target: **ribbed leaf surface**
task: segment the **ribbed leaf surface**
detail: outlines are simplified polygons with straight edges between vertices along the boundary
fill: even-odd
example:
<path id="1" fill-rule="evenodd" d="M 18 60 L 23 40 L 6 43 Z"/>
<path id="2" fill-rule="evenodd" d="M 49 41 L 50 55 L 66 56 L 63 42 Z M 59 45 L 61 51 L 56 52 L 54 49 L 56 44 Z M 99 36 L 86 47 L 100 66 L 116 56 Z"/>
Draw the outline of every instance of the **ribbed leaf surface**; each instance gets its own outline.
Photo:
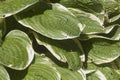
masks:
<path id="1" fill-rule="evenodd" d="M 0 0 L 0 17 L 7 17 L 14 14 L 19 12 L 34 4 L 38 2 L 40 0 Z"/>
<path id="2" fill-rule="evenodd" d="M 32 44 L 29 38 L 24 32 L 18 30 L 14 30 L 7 34 L 6 38 L 5 36 L 5 39 L 2 44 L 0 48 L 0 63 L 6 66 L 14 69 L 18 69 L 19 70 L 24 69 L 30 64 L 33 59 L 34 55 L 34 50 L 33 52 Z"/>
<path id="3" fill-rule="evenodd" d="M 80 23 L 83 23 L 81 24 L 85 27 L 84 28 L 82 32 L 84 34 L 89 34 L 102 33 L 104 32 L 104 27 L 101 25 L 103 25 L 103 21 L 102 21 L 97 17 L 94 15 L 90 13 L 85 12 L 77 9 L 72 8 L 68 9 L 76 16 Z"/>
<path id="4" fill-rule="evenodd" d="M 111 62 L 118 58 L 120 55 L 120 51 L 119 46 L 120 48 L 120 42 L 118 41 L 113 41 L 102 39 L 94 39 L 90 42 L 94 43 L 92 44 L 92 48 L 89 53 L 89 57 L 94 63 L 98 64 Z"/>
<path id="5" fill-rule="evenodd" d="M 82 29 L 82 25 L 81 24 L 72 13 L 68 11 L 65 7 L 59 4 L 52 4 L 52 5 L 50 4 L 41 3 L 37 4 L 33 9 L 31 9 L 28 11 L 23 12 L 19 13 L 15 16 L 18 21 L 18 22 L 27 27 L 32 29 L 37 32 L 43 35 L 53 39 L 66 39 L 78 37 L 80 34 Z"/>
<path id="6" fill-rule="evenodd" d="M 81 74 L 76 71 L 72 71 L 68 69 L 59 67 L 56 67 L 59 72 L 60 72 L 62 79 L 63 80 L 70 80 L 68 79 L 73 80 L 84 80 L 82 76 L 82 74 Z"/>
<path id="7" fill-rule="evenodd" d="M 3 66 L 0 66 L 0 80 L 10 80 L 9 76 L 7 72 Z"/>
<path id="8" fill-rule="evenodd" d="M 37 41 L 40 45 L 44 45 L 58 60 L 65 62 L 67 61 L 69 65 L 69 68 L 74 70 L 75 69 L 79 69 L 81 65 L 81 62 L 79 57 L 82 53 L 79 47 L 77 47 L 81 44 L 80 43 L 76 44 L 74 40 L 65 40 L 59 41 L 50 39 L 46 37 L 40 36 L 39 34 L 39 36 L 35 34 L 36 37 L 35 37 Z"/>
<path id="9" fill-rule="evenodd" d="M 48 58 L 41 58 L 41 56 L 36 56 L 35 59 L 35 63 L 31 65 L 28 69 L 28 73 L 27 74 L 23 80 L 61 80 L 60 75 L 58 72 L 55 68 L 56 67 L 53 67 L 47 59 Z"/>

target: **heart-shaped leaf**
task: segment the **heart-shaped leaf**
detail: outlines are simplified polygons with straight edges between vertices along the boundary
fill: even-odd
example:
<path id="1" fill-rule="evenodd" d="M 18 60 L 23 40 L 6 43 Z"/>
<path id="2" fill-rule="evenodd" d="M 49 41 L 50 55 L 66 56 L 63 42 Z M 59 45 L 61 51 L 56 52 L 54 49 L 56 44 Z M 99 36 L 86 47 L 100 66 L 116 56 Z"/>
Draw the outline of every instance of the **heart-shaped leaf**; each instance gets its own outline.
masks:
<path id="1" fill-rule="evenodd" d="M 33 59 L 34 55 L 34 51 L 32 47 L 32 44 L 29 38 L 24 32 L 18 30 L 14 30 L 10 32 L 6 35 L 6 36 L 0 48 L 0 63 L 1 63 L 6 66 L 11 68 L 19 70 L 24 69 L 29 66 L 29 65 Z"/>
<path id="2" fill-rule="evenodd" d="M 0 0 L 0 17 L 7 17 L 14 14 L 19 12 L 34 4 L 38 2 L 40 0 Z"/>
<path id="3" fill-rule="evenodd" d="M 56 40 L 53 40 L 46 37 L 40 35 L 34 34 L 36 39 L 38 43 L 39 44 L 44 46 L 59 60 L 65 62 L 67 61 L 69 65 L 69 68 L 75 70 L 80 68 L 81 64 L 81 62 L 79 56 L 82 55 L 82 52 L 80 48 L 81 47 L 79 42 L 79 40 L 77 44 L 74 40 L 58 40 L 60 41 Z"/>
<path id="4" fill-rule="evenodd" d="M 0 80 L 10 80 L 10 78 L 7 72 L 4 67 L 0 65 Z"/>
<path id="5" fill-rule="evenodd" d="M 68 12 L 68 9 L 63 6 L 59 4 L 50 4 L 42 3 L 38 3 L 36 6 L 28 11 L 24 11 L 17 14 L 15 16 L 18 21 L 18 22 L 27 27 L 34 30 L 35 31 L 43 35 L 53 39 L 66 39 L 78 37 L 80 34 L 82 29 L 83 29 L 81 24 L 76 18 L 69 10 Z M 32 14 L 31 12 L 32 10 Z"/>

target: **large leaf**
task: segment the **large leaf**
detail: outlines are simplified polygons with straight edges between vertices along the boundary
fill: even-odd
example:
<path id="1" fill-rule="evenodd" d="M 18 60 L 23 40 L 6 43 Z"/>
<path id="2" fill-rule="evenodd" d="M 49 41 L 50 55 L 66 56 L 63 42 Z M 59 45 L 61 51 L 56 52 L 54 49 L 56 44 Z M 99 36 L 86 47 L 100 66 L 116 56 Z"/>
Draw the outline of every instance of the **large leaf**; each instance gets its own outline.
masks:
<path id="1" fill-rule="evenodd" d="M 77 43 L 73 40 L 63 40 L 59 41 L 50 39 L 46 37 L 40 35 L 34 34 L 36 39 L 39 44 L 44 46 L 59 60 L 65 62 L 67 61 L 69 65 L 69 68 L 74 70 L 75 69 L 79 69 L 81 64 L 81 62 L 79 56 L 82 55 L 82 50 L 81 52 L 80 45 L 82 44 L 78 43 Z"/>
<path id="2" fill-rule="evenodd" d="M 9 76 L 7 72 L 4 67 L 0 65 L 0 80 L 10 80 Z"/>
<path id="3" fill-rule="evenodd" d="M 89 57 L 94 63 L 99 64 L 104 63 L 108 63 L 113 61 L 119 57 L 120 55 L 120 51 L 119 46 L 120 48 L 120 42 L 118 41 L 112 41 L 104 39 L 98 39 L 100 38 L 96 39 L 93 39 L 89 42 L 92 43 L 92 48 L 89 52 Z"/>
<path id="4" fill-rule="evenodd" d="M 19 12 L 23 10 L 24 9 L 25 9 L 30 6 L 38 2 L 40 0 L 0 0 L 0 17 L 7 17 L 14 14 Z"/>
<path id="5" fill-rule="evenodd" d="M 14 30 L 12 31 L 6 35 L 6 36 L 0 48 L 0 63 L 1 63 L 6 66 L 14 69 L 19 69 L 17 70 L 25 69 L 28 65 L 29 67 L 29 65 L 33 59 L 34 55 L 34 51 L 32 47 L 32 44 L 29 38 L 24 32 L 18 30 Z"/>
<path id="6" fill-rule="evenodd" d="M 80 22 L 81 24 L 82 22 L 82 26 L 83 24 L 85 28 L 83 29 L 82 33 L 85 34 L 89 34 L 102 33 L 104 32 L 104 27 L 101 25 L 103 25 L 103 21 L 102 21 L 97 17 L 94 15 L 90 13 L 85 12 L 77 9 L 71 8 L 68 9 L 77 17 L 77 18 Z"/>
<path id="7" fill-rule="evenodd" d="M 36 5 L 36 6 L 28 11 L 24 11 L 19 13 L 16 15 L 15 16 L 18 21 L 18 22 L 27 27 L 34 30 L 35 31 L 43 35 L 53 39 L 65 39 L 78 37 L 80 35 L 82 28 L 82 27 L 81 23 L 77 20 L 75 16 L 63 6 L 59 4 L 49 4 L 43 3 L 39 3 L 37 4 Z M 32 14 L 31 12 L 32 10 Z"/>
<path id="8" fill-rule="evenodd" d="M 60 75 L 56 69 L 54 69 L 56 68 L 52 66 L 50 62 L 49 62 L 47 58 L 42 58 L 42 57 L 37 55 L 35 58 L 35 63 L 31 65 L 28 69 L 28 70 L 27 74 L 23 80 L 61 80 Z"/>

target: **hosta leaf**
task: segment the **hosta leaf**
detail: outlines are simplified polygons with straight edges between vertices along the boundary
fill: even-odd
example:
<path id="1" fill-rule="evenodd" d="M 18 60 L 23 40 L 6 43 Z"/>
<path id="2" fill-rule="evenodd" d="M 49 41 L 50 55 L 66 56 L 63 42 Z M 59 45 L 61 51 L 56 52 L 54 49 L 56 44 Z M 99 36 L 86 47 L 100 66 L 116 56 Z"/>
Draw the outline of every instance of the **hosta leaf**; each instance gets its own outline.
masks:
<path id="1" fill-rule="evenodd" d="M 83 53 L 81 51 L 80 48 L 78 46 L 82 44 L 79 43 L 75 44 L 77 43 L 73 40 L 63 40 L 59 41 L 50 39 L 46 37 L 40 35 L 34 34 L 36 39 L 39 44 L 44 46 L 59 60 L 65 62 L 67 61 L 69 65 L 69 68 L 75 70 L 73 69 L 78 69 L 80 67 L 81 63 L 79 56 L 79 55 Z"/>
<path id="2" fill-rule="evenodd" d="M 50 4 L 40 3 L 38 4 L 33 8 L 28 11 L 26 11 L 19 13 L 16 15 L 15 16 L 18 21 L 18 22 L 27 27 L 32 29 L 37 32 L 43 35 L 53 39 L 65 39 L 78 37 L 80 35 L 82 28 L 82 26 L 76 18 L 71 12 L 67 10 L 68 9 L 59 4 Z M 32 10 L 32 14 L 31 12 Z"/>
<path id="3" fill-rule="evenodd" d="M 85 28 L 83 29 L 82 33 L 85 34 L 89 34 L 102 33 L 104 32 L 104 27 L 101 25 L 103 25 L 103 21 L 102 21 L 97 17 L 94 15 L 90 13 L 85 12 L 77 9 L 70 8 L 69 10 L 75 15 L 80 22 L 81 24 L 82 22 L 82 26 L 83 24 Z"/>
<path id="4" fill-rule="evenodd" d="M 108 67 L 103 67 L 105 68 L 101 68 L 100 70 L 105 76 L 107 80 L 119 80 L 120 79 L 120 75 L 119 75 L 113 71 L 113 70 Z"/>
<path id="5" fill-rule="evenodd" d="M 40 0 L 0 0 L 0 17 L 7 17 L 14 14 L 19 12 L 28 7 L 38 2 Z"/>
<path id="6" fill-rule="evenodd" d="M 98 70 L 99 71 L 97 71 L 94 73 L 93 73 L 87 77 L 87 80 L 107 80 L 104 74 Z"/>
<path id="7" fill-rule="evenodd" d="M 107 65 L 105 64 L 96 66 L 95 64 L 89 63 L 88 64 L 88 69 L 90 70 L 91 69 L 96 71 L 88 74 L 87 73 L 88 77 L 87 76 L 88 80 L 119 80 L 120 77 L 119 74 L 118 74 L 111 68 L 109 67 L 113 65 Z M 108 66 L 108 67 L 107 68 L 107 66 Z"/>
<path id="8" fill-rule="evenodd" d="M 115 26 L 110 32 L 110 33 L 104 35 L 104 37 L 105 37 L 111 40 L 120 40 L 120 26 Z"/>
<path id="9" fill-rule="evenodd" d="M 77 8 L 90 12 L 99 12 L 100 13 L 103 9 L 103 7 L 101 3 L 102 3 L 102 0 L 60 0 L 60 3 L 68 7 L 72 7 Z"/>
<path id="10" fill-rule="evenodd" d="M 55 70 L 55 66 L 54 68 L 51 64 L 50 66 L 50 62 L 46 60 L 45 61 L 43 57 L 43 61 L 42 58 L 40 56 L 36 56 L 38 57 L 35 57 L 35 63 L 31 65 L 28 69 L 28 73 L 27 74 L 23 80 L 61 80 L 60 75 L 56 69 Z"/>
<path id="11" fill-rule="evenodd" d="M 0 80 L 10 80 L 9 76 L 7 72 L 3 66 L 0 66 Z"/>
<path id="12" fill-rule="evenodd" d="M 83 79 L 82 74 L 81 74 L 76 71 L 72 71 L 68 69 L 60 67 L 56 67 L 56 68 L 59 72 L 61 75 L 62 80 L 84 80 L 86 79 Z"/>
<path id="13" fill-rule="evenodd" d="M 109 15 L 113 13 L 114 15 L 114 12 L 117 12 L 115 11 L 120 12 L 120 1 L 118 0 L 105 0 L 103 4 L 105 9 L 108 14 Z"/>
<path id="14" fill-rule="evenodd" d="M 1 37 L 2 39 L 2 32 L 4 31 L 2 31 L 4 23 L 3 24 L 3 19 L 0 19 L 0 45 L 2 42 Z"/>
<path id="15" fill-rule="evenodd" d="M 113 23 L 114 21 L 114 24 L 120 24 L 119 22 L 120 14 L 116 15 L 113 16 L 115 17 L 110 18 L 110 22 Z"/>
<path id="16" fill-rule="evenodd" d="M 6 35 L 6 36 L 0 48 L 0 63 L 1 63 L 6 66 L 14 69 L 18 69 L 19 70 L 24 69 L 30 64 L 33 59 L 34 55 L 34 50 L 33 52 L 32 44 L 29 38 L 24 32 L 18 30 L 14 30 L 10 32 Z"/>
<path id="17" fill-rule="evenodd" d="M 120 42 L 118 41 L 112 41 L 104 39 L 98 39 L 100 38 L 96 39 L 93 39 L 89 42 L 92 43 L 92 48 L 89 52 L 89 57 L 93 62 L 97 64 L 108 63 L 113 61 L 119 57 L 120 55 L 119 51 L 120 52 L 119 46 L 120 48 Z"/>
<path id="18" fill-rule="evenodd" d="M 99 35 L 91 34 L 81 34 L 80 39 L 81 40 L 88 40 L 94 38 L 101 38 L 111 40 L 120 40 L 120 26 L 114 26 L 116 25 L 108 27 L 104 30 L 106 30 L 105 33 L 100 35 L 99 33 Z M 109 28 L 109 29 L 108 30 L 108 28 Z"/>

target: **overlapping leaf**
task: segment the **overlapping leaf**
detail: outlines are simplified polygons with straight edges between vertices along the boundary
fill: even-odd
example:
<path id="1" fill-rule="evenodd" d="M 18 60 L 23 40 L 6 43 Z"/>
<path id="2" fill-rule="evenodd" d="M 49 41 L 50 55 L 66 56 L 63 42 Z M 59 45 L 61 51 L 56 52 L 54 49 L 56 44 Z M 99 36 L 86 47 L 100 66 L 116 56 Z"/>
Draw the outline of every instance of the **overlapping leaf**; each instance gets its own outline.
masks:
<path id="1" fill-rule="evenodd" d="M 58 60 L 65 62 L 67 61 L 69 65 L 69 68 L 74 70 L 75 69 L 79 69 L 81 64 L 80 58 L 79 57 L 82 53 L 82 52 L 79 45 L 82 45 L 79 43 L 77 43 L 73 40 L 65 40 L 59 41 L 50 39 L 46 37 L 35 34 L 35 37 L 38 43 L 41 45 L 45 46 Z"/>
<path id="2" fill-rule="evenodd" d="M 112 79 L 117 80 L 119 80 L 120 78 L 119 74 L 118 74 L 114 71 L 115 70 L 109 67 L 111 66 L 113 65 L 111 65 L 107 67 L 108 66 L 104 65 L 99 66 L 101 65 L 97 66 L 91 63 L 88 63 L 89 65 L 88 69 L 91 70 L 89 69 L 94 70 L 96 71 L 93 72 L 88 74 L 87 73 L 88 77 L 87 76 L 88 80 L 114 80 Z M 104 66 L 104 67 L 103 68 L 103 66 Z M 105 68 L 105 66 L 106 66 L 106 67 Z"/>
<path id="3" fill-rule="evenodd" d="M 68 7 L 78 8 L 88 12 L 94 12 L 92 13 L 98 12 L 98 13 L 102 12 L 103 8 L 102 3 L 104 1 L 100 0 L 60 0 L 60 3 Z"/>
<path id="4" fill-rule="evenodd" d="M 81 74 L 76 71 L 70 71 L 69 69 L 58 67 L 56 67 L 60 74 L 61 74 L 62 80 L 70 80 L 68 79 L 73 80 L 85 80 L 85 77 L 83 78 L 82 74 Z"/>
<path id="5" fill-rule="evenodd" d="M 82 27 L 81 23 L 77 20 L 75 16 L 63 6 L 59 4 L 50 4 L 42 3 L 38 3 L 36 6 L 28 11 L 24 11 L 19 13 L 15 16 L 18 21 L 18 22 L 27 27 L 32 29 L 37 32 L 43 35 L 53 39 L 66 39 L 78 37 L 80 35 L 82 28 Z"/>
<path id="6" fill-rule="evenodd" d="M 83 23 L 81 24 L 85 27 L 84 28 L 82 32 L 84 34 L 91 34 L 100 33 L 104 33 L 103 21 L 102 21 L 97 17 L 94 15 L 90 13 L 85 12 L 77 9 L 72 8 L 68 9 L 76 16 L 80 23 Z"/>
<path id="7" fill-rule="evenodd" d="M 12 31 L 6 35 L 6 36 L 0 48 L 0 63 L 1 63 L 6 66 L 14 69 L 18 69 L 19 70 L 24 69 L 30 64 L 33 59 L 34 55 L 34 50 L 33 52 L 32 44 L 29 38 L 24 32 L 18 30 L 14 30 Z"/>
<path id="8" fill-rule="evenodd" d="M 10 80 L 10 78 L 7 72 L 4 67 L 0 65 L 0 80 Z"/>
<path id="9" fill-rule="evenodd" d="M 0 17 L 7 17 L 14 14 L 19 12 L 34 4 L 38 2 L 40 0 L 0 0 Z"/>
<path id="10" fill-rule="evenodd" d="M 22 80 L 61 80 L 60 74 L 58 72 L 55 68 L 55 67 L 52 66 L 50 62 L 49 62 L 47 58 L 42 58 L 42 57 L 37 55 L 35 58 L 35 63 L 34 63 L 28 68 L 28 72 L 24 79 Z"/>
<path id="11" fill-rule="evenodd" d="M 113 61 L 119 57 L 120 55 L 120 51 L 119 46 L 120 48 L 120 42 L 118 41 L 112 41 L 104 39 L 92 39 L 90 43 L 92 43 L 92 48 L 89 52 L 89 57 L 94 63 L 99 64 L 104 63 L 108 63 Z"/>
<path id="12" fill-rule="evenodd" d="M 113 25 L 111 26 L 110 26 L 105 29 L 105 33 L 100 35 L 99 33 L 99 35 L 91 34 L 86 34 L 88 35 L 84 34 L 81 34 L 80 39 L 83 40 L 88 40 L 94 38 L 99 38 L 111 40 L 117 40 L 115 41 L 120 40 L 120 26 L 117 26 Z"/>

